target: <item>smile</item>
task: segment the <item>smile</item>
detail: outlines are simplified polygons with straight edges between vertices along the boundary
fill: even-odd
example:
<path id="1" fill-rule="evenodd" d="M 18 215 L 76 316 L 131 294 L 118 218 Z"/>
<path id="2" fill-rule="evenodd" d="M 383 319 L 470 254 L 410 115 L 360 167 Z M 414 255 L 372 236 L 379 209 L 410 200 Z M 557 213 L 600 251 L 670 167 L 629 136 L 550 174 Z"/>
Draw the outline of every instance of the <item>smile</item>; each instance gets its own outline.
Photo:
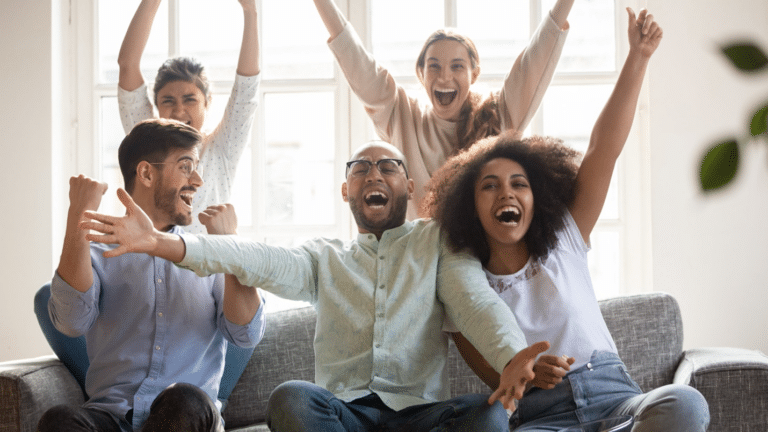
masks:
<path id="1" fill-rule="evenodd" d="M 182 192 L 180 195 L 181 200 L 187 205 L 191 207 L 192 205 L 192 201 L 194 197 L 194 192 Z"/>
<path id="2" fill-rule="evenodd" d="M 444 89 L 435 89 L 434 94 L 435 98 L 439 103 L 440 105 L 445 106 L 449 105 L 453 102 L 456 97 L 458 93 L 456 90 Z"/>
<path id="3" fill-rule="evenodd" d="M 388 202 L 388 197 L 383 193 L 379 191 L 374 191 L 369 193 L 364 196 L 364 201 L 370 208 L 377 209 L 383 208 Z"/>
<path id="4" fill-rule="evenodd" d="M 511 206 L 506 206 L 501 208 L 496 212 L 495 216 L 498 221 L 505 224 L 518 225 L 521 219 L 521 213 L 519 209 L 515 207 Z"/>

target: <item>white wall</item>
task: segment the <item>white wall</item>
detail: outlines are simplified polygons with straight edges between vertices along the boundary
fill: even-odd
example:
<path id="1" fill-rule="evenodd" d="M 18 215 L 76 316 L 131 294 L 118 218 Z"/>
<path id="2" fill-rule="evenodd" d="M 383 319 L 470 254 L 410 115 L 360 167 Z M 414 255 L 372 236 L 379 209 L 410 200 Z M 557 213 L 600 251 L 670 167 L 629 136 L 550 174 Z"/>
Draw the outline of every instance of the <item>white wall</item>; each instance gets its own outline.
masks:
<path id="1" fill-rule="evenodd" d="M 654 289 L 668 291 L 677 297 L 681 305 L 687 347 L 712 346 L 736 346 L 768 351 L 768 314 L 765 307 L 768 288 L 768 140 L 745 150 L 736 182 L 724 191 L 706 196 L 700 192 L 697 181 L 698 168 L 704 151 L 718 140 L 747 133 L 747 126 L 757 108 L 768 101 L 768 72 L 752 77 L 743 77 L 719 54 L 718 45 L 736 38 L 752 38 L 768 53 L 768 3 L 764 0 L 648 0 L 648 6 L 665 30 L 662 45 L 652 61 L 650 76 L 650 114 L 653 255 Z"/>
<path id="2" fill-rule="evenodd" d="M 696 183 L 697 164 L 709 142 L 743 129 L 757 103 L 768 100 L 768 75 L 746 80 L 730 68 L 717 53 L 717 44 L 733 35 L 756 38 L 768 51 L 768 2 L 761 0 L 648 0 L 648 6 L 665 30 L 664 40 L 652 63 L 649 75 L 651 112 L 650 131 L 650 156 L 654 289 L 670 292 L 681 302 L 687 347 L 712 346 L 738 346 L 768 351 L 765 330 L 768 326 L 768 313 L 763 311 L 768 282 L 768 153 L 764 145 L 745 155 L 738 182 L 727 191 L 703 198 Z M 66 106 L 71 93 L 62 89 L 68 81 L 59 75 L 65 32 L 60 29 L 58 7 L 66 8 L 66 0 L 5 0 L 0 3 L 0 59 L 0 132 L 0 174 L 3 208 L 0 214 L 3 244 L 0 261 L 4 282 L 3 300 L 0 304 L 0 361 L 50 353 L 32 312 L 32 297 L 39 286 L 50 277 L 57 260 L 64 214 L 59 203 L 66 202 L 66 182 L 71 173 L 61 162 L 67 115 Z"/>

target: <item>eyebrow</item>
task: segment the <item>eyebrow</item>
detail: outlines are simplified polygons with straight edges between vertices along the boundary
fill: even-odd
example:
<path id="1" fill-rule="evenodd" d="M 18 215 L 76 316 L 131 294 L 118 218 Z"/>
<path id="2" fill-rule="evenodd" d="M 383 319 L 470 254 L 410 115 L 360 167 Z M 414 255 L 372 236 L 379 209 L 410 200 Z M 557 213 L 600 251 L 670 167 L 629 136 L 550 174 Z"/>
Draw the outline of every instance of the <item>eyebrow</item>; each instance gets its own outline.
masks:
<path id="1" fill-rule="evenodd" d="M 467 61 L 467 59 L 461 58 L 455 58 L 450 60 L 452 62 L 459 62 L 466 63 Z M 426 60 L 429 61 L 439 61 L 439 59 L 435 57 L 430 57 Z"/>
<path id="2" fill-rule="evenodd" d="M 494 174 L 489 174 L 478 180 L 482 182 L 487 179 L 499 179 L 500 177 Z M 515 174 L 514 174 L 509 178 L 514 178 L 521 177 L 527 180 L 528 180 L 526 175 L 519 173 Z"/>

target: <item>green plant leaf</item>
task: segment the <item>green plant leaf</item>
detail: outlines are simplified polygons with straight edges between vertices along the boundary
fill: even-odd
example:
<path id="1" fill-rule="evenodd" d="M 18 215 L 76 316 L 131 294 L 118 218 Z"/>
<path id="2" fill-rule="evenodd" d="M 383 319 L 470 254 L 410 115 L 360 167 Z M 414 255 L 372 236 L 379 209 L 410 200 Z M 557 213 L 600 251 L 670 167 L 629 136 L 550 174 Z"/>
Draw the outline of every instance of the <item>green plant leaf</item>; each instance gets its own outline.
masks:
<path id="1" fill-rule="evenodd" d="M 739 150 L 737 141 L 732 139 L 718 144 L 712 147 L 704 157 L 701 165 L 700 176 L 701 185 L 704 191 L 714 190 L 724 186 L 730 182 L 734 177 L 737 171 L 739 163 Z"/>
<path id="2" fill-rule="evenodd" d="M 736 43 L 724 46 L 721 48 L 723 52 L 731 61 L 735 67 L 744 72 L 754 72 L 766 67 L 768 64 L 768 58 L 759 47 L 750 42 Z"/>
<path id="3" fill-rule="evenodd" d="M 766 133 L 768 130 L 768 104 L 757 111 L 752 120 L 750 126 L 750 133 L 754 136 Z"/>

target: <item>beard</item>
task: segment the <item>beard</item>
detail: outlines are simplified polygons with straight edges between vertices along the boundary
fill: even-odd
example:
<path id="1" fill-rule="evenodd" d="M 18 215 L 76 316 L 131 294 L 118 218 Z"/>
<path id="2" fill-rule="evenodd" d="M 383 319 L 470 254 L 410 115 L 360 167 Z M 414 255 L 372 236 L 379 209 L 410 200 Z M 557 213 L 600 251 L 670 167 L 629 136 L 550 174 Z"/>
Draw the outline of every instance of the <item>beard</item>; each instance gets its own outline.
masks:
<path id="1" fill-rule="evenodd" d="M 406 218 L 408 197 L 407 192 L 392 198 L 392 205 L 388 216 L 379 220 L 371 220 L 365 214 L 363 209 L 364 203 L 363 199 L 349 198 L 349 204 L 358 228 L 362 228 L 370 232 L 383 232 L 389 229 L 398 227 L 403 224 Z"/>
<path id="2" fill-rule="evenodd" d="M 179 194 L 185 190 L 194 190 L 194 188 L 184 187 L 179 190 L 166 187 L 161 187 L 154 190 L 154 203 L 156 208 L 167 215 L 174 225 L 185 226 L 192 224 L 192 218 L 191 214 L 182 213 L 178 211 L 177 203 L 180 199 Z"/>

